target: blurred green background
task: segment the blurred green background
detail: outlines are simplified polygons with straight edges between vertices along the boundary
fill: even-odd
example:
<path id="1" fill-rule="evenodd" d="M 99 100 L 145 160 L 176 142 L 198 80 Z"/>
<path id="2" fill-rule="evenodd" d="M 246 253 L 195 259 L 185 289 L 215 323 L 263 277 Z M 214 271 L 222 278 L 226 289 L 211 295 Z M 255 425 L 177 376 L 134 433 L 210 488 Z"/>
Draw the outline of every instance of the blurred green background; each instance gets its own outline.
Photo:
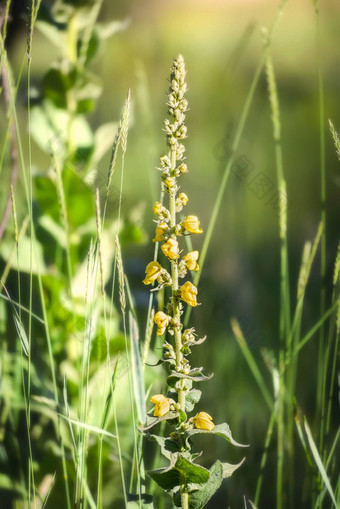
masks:
<path id="1" fill-rule="evenodd" d="M 99 20 L 126 20 L 126 27 L 107 41 L 91 67 L 103 82 L 103 92 L 96 109 L 89 117 L 92 127 L 119 119 L 127 90 L 131 87 L 132 113 L 125 164 L 123 214 L 134 226 L 126 235 L 123 250 L 125 268 L 136 301 L 140 326 L 144 330 L 149 291 L 142 283 L 146 263 L 151 260 L 154 229 L 152 205 L 159 195 L 158 157 L 166 151 L 162 122 L 167 114 L 165 105 L 169 70 L 173 57 L 180 53 L 184 56 L 187 68 L 189 110 L 187 116 L 188 134 L 186 155 L 190 172 L 182 180 L 182 189 L 189 197 L 188 211 L 199 216 L 203 230 L 208 225 L 235 131 L 254 73 L 262 55 L 261 27 L 270 27 L 279 3 L 254 0 L 111 1 L 104 0 Z M 260 347 L 277 348 L 278 340 L 280 271 L 278 214 L 275 206 L 276 184 L 275 157 L 266 80 L 263 72 L 256 90 L 250 112 L 224 196 L 199 287 L 199 300 L 203 305 L 192 312 L 193 324 L 201 335 L 207 334 L 208 340 L 194 354 L 196 363 L 215 375 L 211 382 L 204 384 L 200 407 L 213 415 L 215 422 L 228 421 L 236 440 L 250 444 L 244 465 L 223 487 L 214 498 L 211 507 L 243 507 L 242 496 L 253 497 L 269 416 L 266 406 L 231 331 L 230 318 L 237 317 L 246 327 L 247 339 L 270 384 L 270 375 L 260 355 Z M 272 54 L 280 101 L 284 171 L 287 181 L 288 203 L 288 232 L 291 294 L 294 302 L 304 241 L 314 239 L 320 219 L 320 153 L 319 130 L 318 59 L 314 10 L 311 0 L 289 1 L 272 42 Z M 327 0 L 320 5 L 321 49 L 325 99 L 325 119 L 331 118 L 336 128 L 340 129 L 339 89 L 340 10 L 338 1 Z M 339 232 L 339 165 L 326 121 L 327 296 L 328 300 Z M 300 360 L 296 398 L 303 412 L 312 422 L 315 410 L 317 340 L 316 336 L 304 350 Z M 32 86 L 40 87 L 42 75 L 58 55 L 56 48 L 37 30 L 34 36 L 32 59 Z M 318 254 L 313 267 L 305 305 L 303 330 L 307 330 L 317 320 L 320 304 L 320 262 Z M 244 453 L 215 439 L 204 442 L 206 464 L 210 465 L 215 457 L 237 463 Z M 17 74 L 26 45 L 25 23 L 18 16 L 9 44 L 10 59 Z M 272 507 L 274 498 L 276 440 L 271 445 L 260 507 Z M 35 144 L 32 163 L 43 171 L 48 165 L 46 157 Z M 25 82 L 24 78 L 19 90 L 20 119 L 25 124 Z M 268 192 L 264 197 L 257 196 L 254 184 L 258 178 L 265 179 Z M 1 204 L 8 190 L 5 172 L 1 177 Z M 109 153 L 101 163 L 100 171 L 105 175 L 109 162 Z M 193 238 L 194 249 L 200 249 L 202 238 Z M 120 176 L 117 169 L 112 183 L 118 188 Z M 297 488 L 295 507 L 300 507 L 301 494 Z M 296 476 L 305 459 L 301 453 Z"/>

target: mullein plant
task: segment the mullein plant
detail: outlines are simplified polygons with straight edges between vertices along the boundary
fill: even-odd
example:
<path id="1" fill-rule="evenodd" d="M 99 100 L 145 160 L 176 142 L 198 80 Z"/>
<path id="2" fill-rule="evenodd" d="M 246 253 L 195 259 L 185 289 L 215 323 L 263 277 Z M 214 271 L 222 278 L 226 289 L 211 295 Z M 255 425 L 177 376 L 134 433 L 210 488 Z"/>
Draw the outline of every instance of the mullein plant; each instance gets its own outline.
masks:
<path id="1" fill-rule="evenodd" d="M 199 271 L 199 252 L 196 250 L 185 253 L 180 247 L 180 241 L 187 235 L 199 235 L 203 233 L 198 217 L 194 215 L 183 215 L 183 219 L 179 221 L 177 216 L 186 206 L 189 200 L 187 195 L 180 191 L 180 180 L 182 175 L 189 171 L 185 160 L 185 148 L 182 142 L 187 137 L 187 128 L 185 124 L 185 115 L 189 105 L 185 96 L 187 89 L 184 58 L 180 54 L 174 61 L 171 69 L 169 94 L 167 103 L 169 116 L 164 123 L 169 152 L 160 158 L 161 184 L 162 190 L 167 198 L 167 206 L 157 202 L 153 205 L 153 211 L 157 218 L 156 232 L 153 241 L 161 243 L 162 261 L 152 260 L 146 267 L 145 285 L 157 284 L 155 291 L 166 287 L 170 289 L 168 302 L 164 310 L 159 310 L 154 316 L 158 336 L 169 334 L 163 345 L 163 357 L 158 363 L 167 363 L 169 371 L 167 379 L 168 390 L 166 394 L 154 394 L 151 398 L 154 407 L 148 415 L 143 432 L 158 443 L 162 453 L 170 463 L 167 467 L 147 472 L 158 485 L 172 496 L 175 505 L 184 509 L 192 508 L 201 509 L 220 486 L 224 478 L 229 477 L 242 463 L 235 465 L 216 461 L 209 470 L 199 465 L 195 461 L 202 453 L 193 452 L 191 437 L 200 434 L 212 434 L 222 436 L 235 446 L 242 446 L 233 439 L 228 424 L 214 424 L 213 419 L 205 409 L 194 413 L 194 407 L 201 399 L 201 391 L 193 387 L 194 383 L 205 381 L 213 376 L 204 376 L 201 367 L 195 368 L 190 365 L 189 357 L 192 347 L 202 344 L 206 337 L 198 339 L 194 327 L 184 329 L 182 318 L 185 306 L 195 307 L 199 305 L 197 301 L 198 290 L 190 280 L 182 281 L 192 272 Z M 152 434 L 148 431 L 162 421 L 166 421 L 172 428 L 167 436 Z"/>

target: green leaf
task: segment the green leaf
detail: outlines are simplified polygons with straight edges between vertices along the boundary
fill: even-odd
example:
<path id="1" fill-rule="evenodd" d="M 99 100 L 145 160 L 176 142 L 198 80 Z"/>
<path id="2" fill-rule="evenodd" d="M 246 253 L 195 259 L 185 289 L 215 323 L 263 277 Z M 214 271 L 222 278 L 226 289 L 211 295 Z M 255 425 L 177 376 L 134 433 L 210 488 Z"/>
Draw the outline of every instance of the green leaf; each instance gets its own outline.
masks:
<path id="1" fill-rule="evenodd" d="M 58 159 L 63 159 L 65 156 L 66 137 L 67 131 L 66 127 L 69 122 L 69 114 L 64 110 L 58 109 L 47 100 L 40 104 L 34 105 L 31 109 L 31 133 L 33 138 L 36 143 L 44 152 L 49 153 L 52 151 Z"/>
<path id="2" fill-rule="evenodd" d="M 161 449 L 161 453 L 168 459 L 171 460 L 171 458 L 172 454 L 180 452 L 180 448 L 179 444 L 175 441 L 170 439 L 170 438 L 163 437 L 156 435 L 148 435 L 148 439 L 154 440 L 158 443 Z"/>
<path id="3" fill-rule="evenodd" d="M 234 471 L 240 467 L 244 461 L 244 458 L 239 464 L 235 465 L 218 461 L 215 462 L 210 469 L 210 475 L 209 479 L 205 485 L 200 487 L 199 489 L 189 495 L 189 509 L 202 509 L 222 484 L 223 479 L 230 477 Z M 175 503 L 177 503 L 179 498 L 179 494 L 174 495 Z"/>
<path id="4" fill-rule="evenodd" d="M 67 236 L 65 230 L 54 221 L 51 217 L 47 215 L 42 215 L 38 220 L 39 225 L 47 231 L 56 241 L 59 246 L 66 248 L 67 246 Z"/>
<path id="5" fill-rule="evenodd" d="M 138 429 L 143 432 L 150 429 L 159 423 L 165 420 L 168 420 L 177 419 L 177 418 L 179 414 L 178 412 L 169 411 L 169 412 L 165 414 L 161 417 L 154 418 L 150 415 L 146 415 L 146 424 L 139 428 Z"/>
<path id="6" fill-rule="evenodd" d="M 105 23 L 97 23 L 95 27 L 99 37 L 102 39 L 106 39 L 116 34 L 117 33 L 126 29 L 130 22 L 129 18 L 124 20 L 120 21 L 112 21 Z"/>
<path id="7" fill-rule="evenodd" d="M 318 450 L 316 446 L 310 429 L 306 418 L 304 418 L 304 425 L 306 433 L 310 448 L 319 471 L 335 507 L 338 507 L 332 487 L 328 478 L 326 470 L 321 458 Z"/>
<path id="8" fill-rule="evenodd" d="M 185 374 L 176 372 L 172 372 L 167 378 L 167 382 L 170 387 L 174 387 L 176 383 L 179 379 L 187 379 L 195 382 L 206 381 L 212 378 L 214 376 L 213 372 L 211 375 L 207 376 L 203 375 L 201 371 L 204 368 L 197 368 L 199 369 L 191 370 L 190 374 Z"/>
<path id="9" fill-rule="evenodd" d="M 63 31 L 59 30 L 57 26 L 52 24 L 48 21 L 36 20 L 35 26 L 45 37 L 49 39 L 49 41 L 57 47 L 60 52 L 66 54 L 67 50 L 66 39 Z"/>
<path id="10" fill-rule="evenodd" d="M 195 404 L 197 404 L 199 401 L 201 397 L 202 392 L 200 390 L 194 389 L 188 393 L 186 397 L 185 408 L 187 412 L 191 412 L 194 408 Z"/>
<path id="11" fill-rule="evenodd" d="M 238 464 L 222 463 L 223 469 L 223 478 L 227 478 L 231 477 L 234 472 L 244 463 L 245 459 L 244 457 Z"/>
<path id="12" fill-rule="evenodd" d="M 100 96 L 102 92 L 102 86 L 100 81 L 98 77 L 90 73 L 87 73 L 78 79 L 75 85 L 74 96 L 77 102 L 77 113 L 87 113 L 93 110 L 96 104 L 96 101 Z"/>
<path id="13" fill-rule="evenodd" d="M 179 411 L 178 422 L 180 423 L 185 422 L 187 418 L 187 416 L 185 412 L 181 410 Z"/>
<path id="14" fill-rule="evenodd" d="M 70 137 L 70 141 L 73 147 L 76 147 L 76 149 L 84 149 L 84 148 L 93 150 L 94 142 L 93 134 L 91 129 L 86 119 L 82 116 L 77 116 L 72 120 Z"/>
<path id="15" fill-rule="evenodd" d="M 70 89 L 74 87 L 77 77 L 77 72 L 74 66 L 65 68 L 64 62 L 63 64 L 55 64 L 44 76 L 42 87 L 44 97 L 48 98 L 56 107 L 64 109 L 68 109 L 68 93 Z"/>
<path id="16" fill-rule="evenodd" d="M 129 326 L 130 336 L 131 354 L 131 358 L 133 381 L 133 386 L 136 405 L 138 418 L 141 423 L 145 423 L 146 419 L 145 394 L 145 386 L 144 382 L 143 369 L 139 344 L 139 335 L 137 323 L 131 311 L 129 311 Z"/>
<path id="17" fill-rule="evenodd" d="M 195 492 L 190 495 L 189 502 L 189 509 L 202 509 L 206 505 L 209 500 L 219 488 L 221 486 L 223 479 L 223 467 L 221 461 L 216 461 L 210 470 L 210 476 L 208 481 L 200 490 Z"/>
<path id="18" fill-rule="evenodd" d="M 31 273 L 35 274 L 39 273 L 43 275 L 47 274 L 47 269 L 44 261 L 44 257 L 42 245 L 36 240 L 24 236 L 20 239 L 19 246 L 19 255 L 17 260 L 16 252 L 13 247 L 13 243 L 6 240 L 1 242 L 0 251 L 0 255 L 9 265 L 12 269 L 27 273 Z M 32 244 L 32 268 L 30 258 L 31 248 L 31 242 Z"/>
<path id="19" fill-rule="evenodd" d="M 167 491 L 169 491 L 183 484 L 187 485 L 192 484 L 196 484 L 200 485 L 204 484 L 208 481 L 210 474 L 207 469 L 191 462 L 182 456 L 178 456 L 176 462 L 171 464 L 168 468 L 159 469 L 147 472 L 151 478 L 162 488 Z M 174 462 L 176 457 L 172 458 Z"/>
<path id="20" fill-rule="evenodd" d="M 226 423 L 221 423 L 223 424 L 216 425 L 211 431 L 207 430 L 198 429 L 194 429 L 187 431 L 186 432 L 186 441 L 191 437 L 194 435 L 199 434 L 211 434 L 220 436 L 226 439 L 232 444 L 239 447 L 248 447 L 248 445 L 241 444 L 237 442 L 233 439 L 231 431 L 229 425 Z"/>
<path id="21" fill-rule="evenodd" d="M 153 497 L 150 495 L 143 493 L 139 496 L 140 495 L 131 494 L 127 494 L 128 503 L 127 506 L 128 509 L 152 509 L 154 508 L 153 501 Z"/>

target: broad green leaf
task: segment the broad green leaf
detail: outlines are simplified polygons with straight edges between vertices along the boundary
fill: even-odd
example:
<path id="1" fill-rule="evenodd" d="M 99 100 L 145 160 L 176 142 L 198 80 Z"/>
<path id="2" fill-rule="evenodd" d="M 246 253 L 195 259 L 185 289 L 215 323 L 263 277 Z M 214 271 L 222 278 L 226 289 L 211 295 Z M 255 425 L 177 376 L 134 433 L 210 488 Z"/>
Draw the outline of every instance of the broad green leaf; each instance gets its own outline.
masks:
<path id="1" fill-rule="evenodd" d="M 220 487 L 224 478 L 230 477 L 236 469 L 237 470 L 241 465 L 244 461 L 244 458 L 238 465 L 234 465 L 227 463 L 223 463 L 217 460 L 210 469 L 210 476 L 208 482 L 197 491 L 196 491 L 189 496 L 189 509 L 202 509 L 206 505 L 209 500 Z"/>
<path id="2" fill-rule="evenodd" d="M 130 22 L 129 18 L 124 20 L 120 21 L 113 21 L 105 23 L 97 23 L 96 26 L 96 31 L 98 35 L 101 39 L 106 39 L 112 36 L 121 31 L 125 30 L 128 26 Z"/>
<path id="3" fill-rule="evenodd" d="M 41 102 L 41 103 L 33 105 L 31 109 L 31 133 L 35 142 L 45 153 L 53 153 L 57 158 L 62 160 L 66 155 L 65 146 L 66 148 L 67 130 L 70 119 L 68 112 L 62 109 L 55 107 L 52 102 L 46 99 Z"/>
<path id="4" fill-rule="evenodd" d="M 168 376 L 167 381 L 167 382 L 170 387 L 174 387 L 176 383 L 179 379 L 186 379 L 190 380 L 194 382 L 206 381 L 211 379 L 214 375 L 212 374 L 208 376 L 202 375 L 201 371 L 198 371 L 198 370 L 191 374 L 185 374 L 174 372 L 173 372 Z"/>
<path id="5" fill-rule="evenodd" d="M 51 43 L 54 44 L 64 55 L 67 52 L 66 39 L 63 31 L 59 30 L 57 26 L 45 21 L 41 20 L 36 20 L 35 26 L 44 36 L 48 38 Z"/>
<path id="6" fill-rule="evenodd" d="M 153 501 L 153 497 L 150 495 L 143 493 L 141 495 L 127 494 L 128 503 L 127 506 L 128 509 L 152 509 L 154 508 Z"/>
<path id="7" fill-rule="evenodd" d="M 169 491 L 180 485 L 180 472 L 173 468 L 168 469 L 159 469 L 151 471 L 147 471 L 148 475 L 163 489 L 166 491 Z"/>
<path id="8" fill-rule="evenodd" d="M 194 389 L 190 391 L 189 392 L 186 397 L 185 408 L 187 412 L 191 412 L 194 408 L 195 404 L 197 404 L 201 397 L 202 392 L 200 390 Z"/>
<path id="9" fill-rule="evenodd" d="M 223 478 L 227 478 L 231 477 L 234 472 L 244 463 L 245 459 L 244 457 L 238 464 L 222 463 L 223 469 Z"/>
<path id="10" fill-rule="evenodd" d="M 208 480 L 210 475 L 207 469 L 191 462 L 182 456 L 178 456 L 177 461 L 173 464 L 166 468 L 149 471 L 147 472 L 157 484 L 167 491 L 172 490 L 177 487 L 182 483 L 187 485 L 192 484 L 196 484 L 200 485 L 205 484 Z"/>
<path id="11" fill-rule="evenodd" d="M 94 140 L 92 131 L 88 123 L 83 116 L 78 116 L 72 121 L 71 128 L 70 139 L 72 146 L 78 149 L 81 148 L 91 148 L 93 151 Z"/>
<path id="12" fill-rule="evenodd" d="M 159 445 L 161 449 L 162 454 L 168 459 L 170 460 L 172 454 L 180 452 L 180 448 L 179 444 L 175 441 L 170 439 L 170 438 L 163 437 L 156 435 L 148 435 L 148 439 L 149 438 L 156 441 Z"/>
<path id="13" fill-rule="evenodd" d="M 67 239 L 65 230 L 59 225 L 48 215 L 42 215 L 38 220 L 39 225 L 47 231 L 56 240 L 57 244 L 65 249 L 67 246 Z"/>
<path id="14" fill-rule="evenodd" d="M 87 73 L 77 81 L 75 85 L 74 96 L 77 102 L 77 113 L 87 113 L 93 110 L 96 104 L 96 101 L 100 96 L 102 92 L 102 85 L 98 77 L 90 73 Z"/>
<path id="15" fill-rule="evenodd" d="M 223 479 L 223 467 L 221 461 L 216 461 L 210 470 L 210 475 L 209 479 L 206 484 L 202 486 L 200 490 L 190 494 L 189 501 L 189 509 L 202 509 L 213 495 L 218 490 L 222 483 Z"/>
<path id="16" fill-rule="evenodd" d="M 154 418 L 150 415 L 146 415 L 146 420 L 145 425 L 141 426 L 143 427 L 137 428 L 142 432 L 150 429 L 159 423 L 165 420 L 170 420 L 177 419 L 178 415 L 179 415 L 178 412 L 169 411 L 169 412 L 165 414 L 161 417 Z"/>
<path id="17" fill-rule="evenodd" d="M 27 493 L 22 485 L 16 482 L 14 483 L 13 479 L 12 479 L 4 473 L 0 473 L 0 489 L 3 490 L 8 490 L 12 491 L 14 490 L 22 495 L 22 496 L 27 497 Z"/>
<path id="18" fill-rule="evenodd" d="M 216 425 L 211 431 L 207 430 L 197 429 L 193 429 L 186 432 L 186 440 L 194 435 L 201 434 L 211 434 L 220 436 L 226 439 L 232 444 L 239 447 L 248 447 L 248 445 L 241 444 L 237 442 L 233 439 L 231 431 L 229 425 L 226 423 L 221 423 L 223 424 Z"/>
<path id="19" fill-rule="evenodd" d="M 67 110 L 68 108 L 68 94 L 70 89 L 74 87 L 77 77 L 77 72 L 74 66 L 69 66 L 66 68 L 63 60 L 63 64 L 56 64 L 45 74 L 42 86 L 43 92 L 43 96 L 49 99 L 56 107 Z"/>
<path id="20" fill-rule="evenodd" d="M 143 372 L 140 349 L 139 334 L 137 323 L 131 311 L 129 311 L 129 326 L 130 336 L 131 358 L 133 381 L 133 386 L 136 405 L 139 422 L 144 423 L 146 420 L 145 393 L 145 388 Z"/>
<path id="21" fill-rule="evenodd" d="M 36 240 L 32 240 L 24 235 L 19 242 L 19 255 L 17 260 L 16 251 L 13 247 L 13 242 L 1 241 L 0 252 L 0 256 L 8 263 L 12 269 L 17 270 L 21 272 L 30 273 L 31 269 L 33 274 L 39 273 L 43 275 L 47 273 L 47 269 L 45 264 L 42 245 Z M 30 255 L 31 251 L 31 241 L 32 243 L 32 267 L 31 264 L 31 259 Z"/>

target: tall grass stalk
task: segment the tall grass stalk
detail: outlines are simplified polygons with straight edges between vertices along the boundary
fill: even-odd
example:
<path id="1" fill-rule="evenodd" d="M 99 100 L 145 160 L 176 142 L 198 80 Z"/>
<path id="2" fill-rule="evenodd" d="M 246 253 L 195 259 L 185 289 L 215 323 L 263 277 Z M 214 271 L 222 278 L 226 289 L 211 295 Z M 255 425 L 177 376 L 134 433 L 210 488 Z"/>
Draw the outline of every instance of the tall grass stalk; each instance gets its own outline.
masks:
<path id="1" fill-rule="evenodd" d="M 323 227 L 323 233 L 321 239 L 321 247 L 320 270 L 321 281 L 320 300 L 320 316 L 323 316 L 326 305 L 326 290 L 325 286 L 326 266 L 326 171 L 325 148 L 325 130 L 324 99 L 324 91 L 322 61 L 322 53 L 321 38 L 319 0 L 313 0 L 316 32 L 317 64 L 318 92 L 319 94 L 319 126 L 320 156 L 320 193 L 321 215 L 321 220 Z M 317 421 L 320 421 L 319 445 L 321 450 L 323 449 L 325 420 L 324 409 L 324 403 L 326 395 L 325 378 L 326 367 L 324 362 L 325 360 L 325 330 L 323 326 L 320 330 L 318 358 L 318 380 L 316 404 L 317 412 L 316 411 Z"/>
<path id="2" fill-rule="evenodd" d="M 33 273 L 32 269 L 33 263 L 33 249 L 34 229 L 33 206 L 32 168 L 31 131 L 31 127 L 30 120 L 31 116 L 30 105 L 31 79 L 31 66 L 32 58 L 31 53 L 32 49 L 34 25 L 38 12 L 40 1 L 31 0 L 27 39 L 27 90 L 28 94 L 27 105 L 28 144 L 28 177 L 29 185 L 28 208 L 30 220 L 30 249 L 29 253 L 30 267 L 29 298 L 29 309 L 30 311 L 28 319 L 28 340 L 29 346 L 27 384 L 27 400 L 28 404 L 27 415 L 28 428 L 30 431 L 31 419 L 31 413 L 30 409 L 31 399 L 31 356 L 32 334 L 32 314 L 31 316 L 33 301 L 32 302 L 33 292 Z M 28 487 L 29 499 L 28 501 L 30 505 L 31 484 L 32 480 L 33 492 L 34 508 L 36 507 L 35 488 L 33 463 L 32 456 L 30 459 L 30 471 Z"/>
<path id="3" fill-rule="evenodd" d="M 281 137 L 281 128 L 279 103 L 275 75 L 270 53 L 270 45 L 267 32 L 264 31 L 265 61 L 265 65 L 268 87 L 268 91 L 272 122 L 273 126 L 273 137 L 275 148 L 276 174 L 277 178 L 279 221 L 280 253 L 280 308 L 279 331 L 279 373 L 280 371 L 278 398 L 278 416 L 277 420 L 278 434 L 276 504 L 277 509 L 282 509 L 284 503 L 283 496 L 283 480 L 284 446 L 286 435 L 287 434 L 290 460 L 290 468 L 293 469 L 293 440 L 292 409 L 291 398 L 287 405 L 287 433 L 285 428 L 285 407 L 286 393 L 284 367 L 285 359 L 285 355 L 290 327 L 290 306 L 289 283 L 288 254 L 287 229 L 287 189 L 283 171 L 283 163 Z"/>

